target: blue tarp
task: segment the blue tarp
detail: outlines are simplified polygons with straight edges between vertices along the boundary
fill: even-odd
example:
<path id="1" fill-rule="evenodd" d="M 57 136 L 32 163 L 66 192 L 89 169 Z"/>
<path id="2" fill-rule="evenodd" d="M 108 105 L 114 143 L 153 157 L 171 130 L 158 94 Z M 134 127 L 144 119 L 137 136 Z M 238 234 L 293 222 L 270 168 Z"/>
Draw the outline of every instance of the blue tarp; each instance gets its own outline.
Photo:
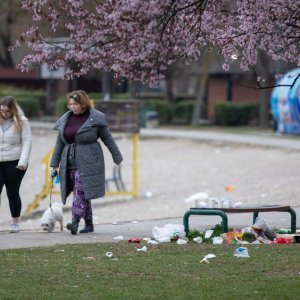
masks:
<path id="1" fill-rule="evenodd" d="M 271 96 L 271 112 L 274 120 L 276 124 L 276 130 L 281 133 L 300 134 L 300 76 L 296 81 L 293 86 L 280 86 L 281 85 L 292 85 L 296 78 L 300 73 L 300 67 L 287 73 L 275 83 L 277 85 L 273 90 Z"/>

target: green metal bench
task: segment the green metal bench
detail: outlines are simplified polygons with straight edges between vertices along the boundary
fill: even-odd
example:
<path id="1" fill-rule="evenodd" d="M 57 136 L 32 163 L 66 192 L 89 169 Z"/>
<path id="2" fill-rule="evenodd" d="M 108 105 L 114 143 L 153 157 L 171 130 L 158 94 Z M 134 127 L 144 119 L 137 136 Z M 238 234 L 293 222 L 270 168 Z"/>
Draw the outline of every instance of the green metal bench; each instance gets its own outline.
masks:
<path id="1" fill-rule="evenodd" d="M 227 213 L 253 213 L 253 224 L 258 216 L 259 212 L 289 212 L 291 216 L 291 232 L 294 233 L 296 232 L 296 213 L 294 209 L 289 206 L 269 205 L 270 206 L 266 205 L 262 206 L 245 206 L 237 208 L 190 208 L 184 215 L 183 220 L 183 224 L 187 235 L 189 232 L 189 217 L 192 215 L 216 215 L 222 217 L 222 229 L 223 233 L 228 232 L 228 220 Z"/>

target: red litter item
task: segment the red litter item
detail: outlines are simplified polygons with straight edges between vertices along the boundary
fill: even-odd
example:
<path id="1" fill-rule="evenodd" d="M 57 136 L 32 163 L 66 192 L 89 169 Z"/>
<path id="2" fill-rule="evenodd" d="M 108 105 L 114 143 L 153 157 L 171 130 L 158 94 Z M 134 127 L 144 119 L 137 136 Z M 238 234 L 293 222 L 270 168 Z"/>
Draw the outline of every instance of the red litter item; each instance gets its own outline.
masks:
<path id="1" fill-rule="evenodd" d="M 129 238 L 128 241 L 130 243 L 140 243 L 142 239 L 141 238 L 131 237 L 133 238 Z"/>
<path id="2" fill-rule="evenodd" d="M 291 238 L 287 238 L 279 237 L 277 239 L 276 237 L 273 241 L 274 244 L 287 244 L 292 243 L 292 239 Z"/>

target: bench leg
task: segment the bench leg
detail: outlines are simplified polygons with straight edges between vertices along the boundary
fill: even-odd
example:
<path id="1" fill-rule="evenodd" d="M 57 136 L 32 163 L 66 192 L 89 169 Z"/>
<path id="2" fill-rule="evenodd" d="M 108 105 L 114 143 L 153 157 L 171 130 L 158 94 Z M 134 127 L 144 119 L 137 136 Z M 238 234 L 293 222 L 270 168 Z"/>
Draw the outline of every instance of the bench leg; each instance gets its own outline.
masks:
<path id="1" fill-rule="evenodd" d="M 290 208 L 287 212 L 289 212 L 291 216 L 291 233 L 296 233 L 296 211 L 295 213 L 294 209 Z M 253 224 L 255 224 L 255 221 L 258 216 L 258 212 L 254 212 L 253 215 Z"/>
<path id="2" fill-rule="evenodd" d="M 255 224 L 256 219 L 258 216 L 259 212 L 253 212 L 253 224 Z"/>
<path id="3" fill-rule="evenodd" d="M 290 207 L 289 212 L 291 216 L 291 233 L 296 233 L 296 211 L 295 213 L 294 209 L 291 208 Z"/>
<path id="4" fill-rule="evenodd" d="M 227 214 L 220 210 L 195 210 L 191 209 L 185 213 L 183 219 L 183 223 L 186 234 L 187 236 L 189 232 L 189 217 L 192 215 L 217 215 L 221 217 L 222 219 L 222 229 L 223 233 L 229 232 L 228 231 L 228 219 Z"/>

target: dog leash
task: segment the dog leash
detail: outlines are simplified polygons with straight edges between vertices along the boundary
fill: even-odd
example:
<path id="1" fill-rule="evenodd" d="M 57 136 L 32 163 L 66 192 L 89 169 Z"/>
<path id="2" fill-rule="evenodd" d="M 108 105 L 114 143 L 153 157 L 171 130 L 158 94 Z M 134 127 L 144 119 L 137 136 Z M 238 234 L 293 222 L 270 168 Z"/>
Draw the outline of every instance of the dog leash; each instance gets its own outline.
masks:
<path id="1" fill-rule="evenodd" d="M 54 179 L 54 177 L 52 177 L 51 181 L 50 196 L 50 207 L 52 211 L 52 194 Z"/>

